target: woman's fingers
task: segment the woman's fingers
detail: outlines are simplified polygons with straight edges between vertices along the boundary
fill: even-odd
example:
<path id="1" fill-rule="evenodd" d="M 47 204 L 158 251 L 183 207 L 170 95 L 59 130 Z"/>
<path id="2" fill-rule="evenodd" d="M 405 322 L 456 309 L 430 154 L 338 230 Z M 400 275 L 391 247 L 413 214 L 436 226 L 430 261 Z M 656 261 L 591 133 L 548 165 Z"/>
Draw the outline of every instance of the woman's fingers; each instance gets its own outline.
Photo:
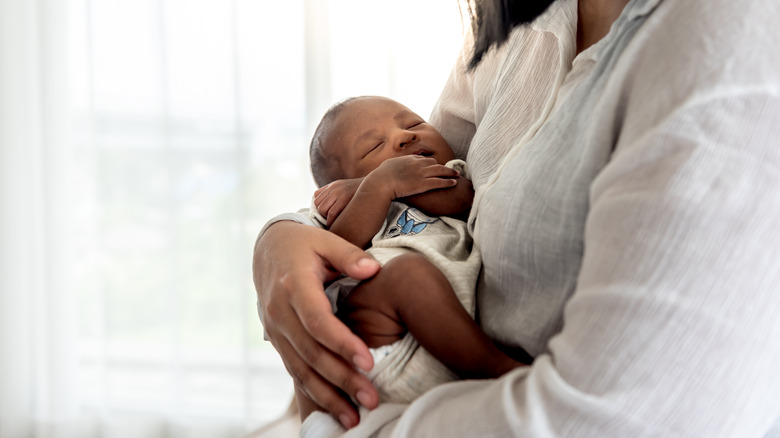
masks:
<path id="1" fill-rule="evenodd" d="M 345 274 L 348 276 L 358 280 L 363 280 L 371 277 L 379 271 L 380 265 L 372 258 L 361 249 L 332 233 L 322 230 L 315 230 L 324 234 L 323 245 L 318 246 L 318 253 L 326 263 L 334 270 Z"/>
<path id="2" fill-rule="evenodd" d="M 255 257 L 255 282 L 268 336 L 281 355 L 286 367 L 295 380 L 297 386 L 306 392 L 311 399 L 348 426 L 357 424 L 357 413 L 349 401 L 343 398 L 342 391 L 370 409 L 378 405 L 378 394 L 368 379 L 353 367 L 367 370 L 374 366 L 366 345 L 332 314 L 329 302 L 323 291 L 323 283 L 334 279 L 340 271 L 357 279 L 366 279 L 378 271 L 379 265 L 360 249 L 333 234 L 317 228 L 288 222 L 272 225 L 259 242 Z"/>
<path id="3" fill-rule="evenodd" d="M 367 371 L 373 367 L 373 360 L 365 344 L 332 314 L 329 303 L 322 293 L 322 300 L 312 300 L 301 294 L 296 294 L 291 297 L 291 304 L 296 311 L 298 318 L 307 332 L 325 347 L 339 355 L 347 362 L 360 369 Z M 288 278 L 292 290 L 306 290 L 316 286 L 322 289 L 322 283 L 333 279 L 327 277 L 337 273 L 342 273 L 357 280 L 363 280 L 371 277 L 379 271 L 379 264 L 359 248 L 331 233 L 326 233 L 324 245 L 319 246 L 317 253 L 320 259 L 313 262 L 318 265 Z M 317 276 L 315 269 L 322 269 L 321 275 Z"/>
<path id="4" fill-rule="evenodd" d="M 289 327 L 288 337 L 305 339 L 303 336 L 307 335 L 316 340 L 318 344 L 304 344 L 304 342 L 294 345 L 299 354 L 314 368 L 319 368 L 325 349 L 341 357 L 348 363 L 367 372 L 372 367 L 371 356 L 363 341 L 354 334 L 332 313 L 328 299 L 321 293 L 321 299 L 313 299 L 302 294 L 296 294 L 290 297 L 290 305 L 295 313 L 295 320 L 300 321 L 300 327 L 304 332 L 300 333 L 292 332 L 298 330 L 299 326 Z M 297 288 L 306 288 L 310 282 L 305 279 L 306 274 L 301 274 L 294 280 Z M 329 379 L 338 385 L 338 380 Z"/>
<path id="5" fill-rule="evenodd" d="M 309 401 L 319 406 L 319 410 L 324 410 L 337 419 L 347 428 L 353 427 L 360 421 L 357 410 L 338 388 L 321 376 L 300 357 L 294 347 L 284 337 L 280 337 L 274 345 L 277 350 L 285 358 L 285 365 L 292 378 L 297 389 L 305 393 Z M 340 366 L 350 368 L 342 360 Z"/>

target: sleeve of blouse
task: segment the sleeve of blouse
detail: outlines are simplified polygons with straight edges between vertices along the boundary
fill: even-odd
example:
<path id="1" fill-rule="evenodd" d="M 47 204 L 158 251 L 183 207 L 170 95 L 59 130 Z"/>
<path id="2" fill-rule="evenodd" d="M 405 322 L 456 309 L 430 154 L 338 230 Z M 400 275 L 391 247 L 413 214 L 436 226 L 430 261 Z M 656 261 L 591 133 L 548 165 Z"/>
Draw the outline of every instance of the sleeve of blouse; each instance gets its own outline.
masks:
<path id="1" fill-rule="evenodd" d="M 618 141 L 609 163 L 590 186 L 590 211 L 585 226 L 585 247 L 577 289 L 564 310 L 564 330 L 548 344 L 562 390 L 571 395 L 552 399 L 567 431 L 578 430 L 581 436 L 611 435 L 618 436 L 763 436 L 780 413 L 780 361 L 780 298 L 777 285 L 780 280 L 780 129 L 779 58 L 764 51 L 777 52 L 776 39 L 769 36 L 780 8 L 776 2 L 765 2 L 748 9 L 724 0 L 714 2 L 697 1 L 665 3 L 644 25 L 655 31 L 636 36 L 641 44 L 626 49 L 627 67 Z M 752 23 L 744 29 L 734 27 L 738 21 Z M 713 37 L 711 29 L 732 30 Z M 719 47 L 715 55 L 706 48 Z M 679 24 L 698 22 L 686 28 Z"/>
<path id="2" fill-rule="evenodd" d="M 576 291 L 565 308 L 563 331 L 550 342 L 554 388 L 564 397 L 549 398 L 543 405 L 555 407 L 554 417 L 565 418 L 565 430 L 579 430 L 580 436 L 596 436 L 607 429 L 614 436 L 762 436 L 780 410 L 780 376 L 775 365 L 780 359 L 780 301 L 777 286 L 780 276 L 780 167 L 779 130 L 774 120 L 780 112 L 780 99 L 766 93 L 716 96 L 678 108 L 642 134 L 621 142 L 612 160 L 591 187 L 591 207 L 585 230 L 585 252 Z"/>
<path id="3" fill-rule="evenodd" d="M 466 67 L 468 62 L 473 41 L 470 32 L 465 36 L 462 48 L 429 119 L 430 123 L 437 128 L 453 149 L 458 158 L 464 159 L 470 143 L 476 129 L 475 122 L 476 118 L 475 113 L 473 82 L 473 74 L 467 72 Z"/>
<path id="4" fill-rule="evenodd" d="M 276 216 L 271 219 L 264 225 L 256 238 L 255 245 L 256 248 L 260 240 L 268 228 L 275 223 L 282 221 L 292 221 L 307 225 L 320 226 L 320 224 L 313 220 L 309 213 L 309 209 L 302 209 L 295 213 L 284 213 Z"/>

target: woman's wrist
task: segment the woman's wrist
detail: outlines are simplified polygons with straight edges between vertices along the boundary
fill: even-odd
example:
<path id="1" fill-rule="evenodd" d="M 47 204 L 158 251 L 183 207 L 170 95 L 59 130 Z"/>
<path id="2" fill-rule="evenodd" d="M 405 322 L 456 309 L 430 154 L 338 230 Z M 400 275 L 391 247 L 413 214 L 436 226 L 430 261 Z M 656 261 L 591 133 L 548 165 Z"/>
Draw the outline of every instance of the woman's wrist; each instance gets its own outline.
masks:
<path id="1" fill-rule="evenodd" d="M 267 222 L 259 232 L 255 242 L 255 251 L 257 250 L 257 246 L 263 236 L 271 226 L 283 221 L 287 221 L 299 223 L 299 224 L 316 226 L 316 224 L 306 215 L 301 212 L 306 211 L 305 209 L 295 213 L 286 213 L 275 216 Z"/>

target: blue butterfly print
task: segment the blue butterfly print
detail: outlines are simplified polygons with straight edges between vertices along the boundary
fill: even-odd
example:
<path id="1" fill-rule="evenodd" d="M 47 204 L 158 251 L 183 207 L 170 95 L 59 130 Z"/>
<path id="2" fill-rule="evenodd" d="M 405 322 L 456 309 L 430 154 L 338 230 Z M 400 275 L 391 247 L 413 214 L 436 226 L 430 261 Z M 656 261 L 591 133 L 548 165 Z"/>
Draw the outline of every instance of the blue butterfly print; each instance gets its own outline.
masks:
<path id="1" fill-rule="evenodd" d="M 427 222 L 416 224 L 413 218 L 411 219 L 408 218 L 408 209 L 398 218 L 397 224 L 401 227 L 401 234 L 418 234 L 427 226 Z"/>
<path id="2" fill-rule="evenodd" d="M 418 234 L 424 230 L 428 224 L 435 223 L 439 218 L 431 218 L 412 208 L 410 208 L 403 211 L 393 226 L 388 229 L 385 235 L 386 238 L 391 238 L 403 235 L 413 235 Z"/>

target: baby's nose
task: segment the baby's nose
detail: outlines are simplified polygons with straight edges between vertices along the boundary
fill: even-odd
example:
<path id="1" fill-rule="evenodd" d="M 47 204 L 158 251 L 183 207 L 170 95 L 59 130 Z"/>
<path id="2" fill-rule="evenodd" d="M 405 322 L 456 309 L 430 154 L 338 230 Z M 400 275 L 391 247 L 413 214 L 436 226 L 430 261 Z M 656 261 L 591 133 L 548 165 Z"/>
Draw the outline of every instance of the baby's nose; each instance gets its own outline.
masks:
<path id="1" fill-rule="evenodd" d="M 400 136 L 397 144 L 399 149 L 401 149 L 417 141 L 417 135 L 409 131 L 404 131 Z"/>

